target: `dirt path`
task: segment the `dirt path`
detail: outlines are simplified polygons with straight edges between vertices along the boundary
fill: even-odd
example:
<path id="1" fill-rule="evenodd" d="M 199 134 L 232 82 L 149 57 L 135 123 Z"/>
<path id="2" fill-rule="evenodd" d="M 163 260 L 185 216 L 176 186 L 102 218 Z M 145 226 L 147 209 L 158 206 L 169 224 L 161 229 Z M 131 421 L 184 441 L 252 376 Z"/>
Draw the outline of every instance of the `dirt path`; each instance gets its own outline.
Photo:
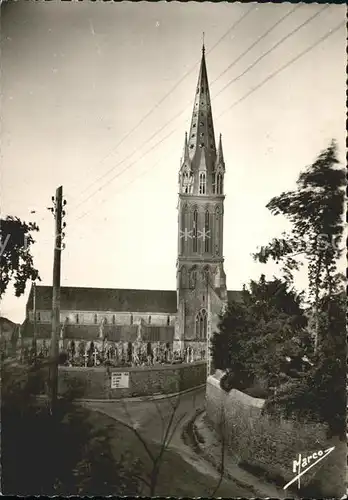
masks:
<path id="1" fill-rule="evenodd" d="M 221 478 L 215 467 L 201 456 L 196 454 L 192 448 L 184 443 L 181 436 L 183 427 L 194 417 L 198 408 L 204 408 L 205 390 L 200 388 L 195 394 L 190 393 L 180 396 L 180 403 L 173 424 L 180 423 L 173 434 L 172 439 L 163 456 L 160 475 L 156 495 L 195 497 L 199 496 L 232 497 L 255 497 L 255 492 L 245 484 L 240 483 L 232 478 Z M 142 437 L 158 451 L 162 442 L 162 435 L 172 411 L 172 403 L 167 399 L 157 401 L 155 405 L 153 401 L 129 402 L 125 405 L 121 402 L 105 403 L 95 403 L 91 402 L 83 404 L 88 408 L 112 418 L 115 422 L 114 445 L 117 451 L 128 447 L 132 455 L 141 457 L 145 464 L 144 468 L 150 467 L 148 458 L 144 452 L 143 446 L 132 432 L 126 428 L 127 434 L 123 429 L 123 438 L 120 442 L 120 422 L 135 424 Z"/>

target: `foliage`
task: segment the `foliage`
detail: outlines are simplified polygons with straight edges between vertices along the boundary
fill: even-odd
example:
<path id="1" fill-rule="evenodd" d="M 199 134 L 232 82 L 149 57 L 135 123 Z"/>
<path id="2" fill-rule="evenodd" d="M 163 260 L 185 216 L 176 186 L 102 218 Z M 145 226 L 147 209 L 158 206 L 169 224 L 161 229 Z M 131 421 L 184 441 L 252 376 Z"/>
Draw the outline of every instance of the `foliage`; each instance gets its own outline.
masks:
<path id="1" fill-rule="evenodd" d="M 228 386 L 238 388 L 242 390 L 251 386 L 256 379 L 264 380 L 267 386 L 279 384 L 287 374 L 286 357 L 303 356 L 310 349 L 309 335 L 306 329 L 307 320 L 301 305 L 301 297 L 287 283 L 275 278 L 271 281 L 266 281 L 263 274 L 258 282 L 250 281 L 250 290 L 243 289 L 243 303 L 232 302 L 222 319 L 219 328 L 219 333 L 214 333 L 212 341 L 212 352 L 214 367 L 222 369 L 230 369 Z"/>
<path id="2" fill-rule="evenodd" d="M 267 404 L 268 411 L 280 411 L 286 416 L 294 415 L 303 420 L 319 420 L 328 424 L 331 434 L 343 437 L 345 433 L 346 378 L 345 297 L 342 278 L 337 272 L 337 262 L 342 252 L 340 245 L 343 233 L 343 224 L 345 173 L 343 168 L 338 167 L 337 150 L 336 144 L 333 140 L 329 147 L 320 154 L 313 164 L 300 174 L 297 184 L 297 190 L 284 193 L 272 199 L 267 206 L 274 215 L 283 215 L 291 222 L 292 228 L 289 234 L 284 234 L 284 239 L 275 239 L 253 257 L 261 262 L 266 262 L 270 259 L 283 262 L 286 279 L 291 283 L 293 271 L 299 268 L 305 257 L 308 263 L 309 296 L 311 304 L 310 328 L 314 331 L 315 353 L 312 369 L 300 380 L 288 381 Z"/>
<path id="3" fill-rule="evenodd" d="M 108 430 L 104 428 L 96 429 L 89 420 L 89 413 L 73 403 L 74 391 L 59 400 L 56 413 L 51 417 L 44 401 L 35 399 L 35 395 L 41 391 L 43 376 L 47 376 L 47 369 L 37 366 L 31 368 L 16 375 L 11 367 L 3 367 L 2 382 L 2 483 L 4 494 L 31 495 L 111 495 L 138 494 L 138 486 L 130 469 L 126 468 L 122 461 L 117 463 L 112 455 Z"/>
<path id="4" fill-rule="evenodd" d="M 345 291 L 341 291 L 329 299 L 326 295 L 321 301 L 323 310 L 330 303 L 330 316 L 323 315 L 320 319 L 320 336 L 321 340 L 313 367 L 301 381 L 294 381 L 290 384 L 286 385 L 273 397 L 267 402 L 266 410 L 271 413 L 281 413 L 288 418 L 294 416 L 303 421 L 309 420 L 323 422 L 328 425 L 330 435 L 337 435 L 344 440 L 346 431 L 346 327 L 345 323 L 346 297 Z"/>
<path id="5" fill-rule="evenodd" d="M 293 271 L 299 269 L 303 262 L 303 257 L 307 260 L 308 264 L 309 291 L 314 303 L 318 303 L 321 291 L 330 293 L 332 282 L 332 277 L 336 272 L 336 262 L 341 254 L 340 243 L 342 238 L 344 201 L 345 173 L 343 168 L 338 168 L 337 149 L 336 143 L 332 141 L 328 148 L 320 153 L 315 162 L 299 175 L 296 191 L 283 192 L 280 196 L 275 197 L 268 203 L 267 208 L 275 215 L 283 215 L 292 223 L 291 232 L 283 234 L 283 238 L 273 240 L 254 255 L 255 259 L 265 263 L 270 259 L 283 262 L 283 268 L 286 279 L 291 282 L 293 278 Z"/>
<path id="6" fill-rule="evenodd" d="M 4 294 L 11 280 L 14 280 L 15 295 L 18 297 L 24 294 L 27 280 L 40 280 L 39 274 L 38 270 L 34 267 L 31 251 L 31 247 L 35 242 L 31 232 L 39 231 L 39 227 L 34 223 L 31 222 L 27 223 L 22 221 L 17 217 L 10 216 L 5 219 L 0 219 L 0 236 L 1 240 L 0 265 L 1 272 L 0 287 L 0 297 Z"/>

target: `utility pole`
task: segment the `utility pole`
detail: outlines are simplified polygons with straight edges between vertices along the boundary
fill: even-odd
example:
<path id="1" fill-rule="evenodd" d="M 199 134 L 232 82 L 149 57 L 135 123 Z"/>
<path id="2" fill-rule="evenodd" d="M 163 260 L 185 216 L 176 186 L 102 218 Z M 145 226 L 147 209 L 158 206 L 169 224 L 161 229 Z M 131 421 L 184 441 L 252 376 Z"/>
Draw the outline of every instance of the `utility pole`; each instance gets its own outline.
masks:
<path id="1" fill-rule="evenodd" d="M 61 261 L 62 241 L 64 234 L 62 233 L 62 219 L 65 214 L 63 207 L 66 203 L 66 201 L 63 202 L 63 189 L 61 185 L 56 191 L 56 196 L 51 198 L 54 206 L 51 210 L 54 215 L 55 221 L 55 240 L 54 251 L 53 274 L 52 318 L 51 356 L 50 371 L 50 408 L 52 415 L 56 406 L 58 389 L 58 360 L 59 352 L 58 343 L 60 327 L 60 292 L 61 270 Z M 63 227 L 66 227 L 64 222 Z"/>
<path id="2" fill-rule="evenodd" d="M 209 282 L 209 277 L 207 277 L 207 330 L 207 347 L 206 345 L 207 351 L 206 357 L 207 365 L 207 377 L 211 375 L 211 355 L 210 351 L 211 339 L 211 308 L 210 293 L 209 286 L 211 286 Z"/>
<path id="3" fill-rule="evenodd" d="M 37 320 L 36 301 L 36 284 L 34 280 L 33 282 L 33 339 L 34 355 L 36 358 L 37 350 L 37 341 L 36 343 L 37 337 Z"/>
<path id="4" fill-rule="evenodd" d="M 34 280 L 33 283 L 33 336 L 36 341 L 36 336 L 37 320 L 36 301 L 36 284 Z"/>

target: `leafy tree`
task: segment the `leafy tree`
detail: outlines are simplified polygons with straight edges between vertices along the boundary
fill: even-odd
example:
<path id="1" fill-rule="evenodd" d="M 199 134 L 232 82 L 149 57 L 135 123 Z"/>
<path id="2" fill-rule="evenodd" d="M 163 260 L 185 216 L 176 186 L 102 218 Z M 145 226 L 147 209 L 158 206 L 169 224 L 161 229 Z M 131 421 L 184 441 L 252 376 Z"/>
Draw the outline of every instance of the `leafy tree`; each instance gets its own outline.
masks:
<path id="1" fill-rule="evenodd" d="M 343 230 L 343 222 L 345 175 L 344 169 L 338 167 L 337 148 L 336 144 L 333 140 L 328 148 L 320 153 L 318 157 L 298 178 L 296 190 L 283 193 L 279 196 L 272 198 L 266 207 L 275 215 L 283 215 L 293 224 L 290 233 L 283 233 L 283 237 L 274 239 L 254 255 L 255 260 L 265 263 L 270 259 L 277 261 L 282 261 L 285 278 L 291 283 L 293 279 L 293 271 L 298 270 L 305 260 L 308 264 L 309 292 L 315 318 L 315 336 L 316 344 L 319 328 L 319 303 L 321 296 L 332 294 L 334 276 L 337 272 L 336 263 L 342 252 L 340 246 Z"/>
<path id="2" fill-rule="evenodd" d="M 301 419 L 324 422 L 328 425 L 329 435 L 337 435 L 345 440 L 346 426 L 346 300 L 345 291 L 336 286 L 336 292 L 332 297 L 326 296 L 322 298 L 320 306 L 324 309 L 330 301 L 330 316 L 320 315 L 319 326 L 322 339 L 312 368 L 300 382 L 295 380 L 284 386 L 281 391 L 267 401 L 266 410 L 271 413 L 283 413 L 286 417 L 295 416 Z"/>
<path id="3" fill-rule="evenodd" d="M 213 334 L 212 345 L 212 352 L 214 367 L 231 370 L 231 383 L 237 388 L 243 389 L 252 385 L 254 380 L 258 379 L 266 382 L 266 386 L 277 385 L 281 382 L 282 377 L 286 377 L 286 357 L 302 356 L 309 351 L 308 333 L 306 329 L 307 320 L 301 305 L 301 298 L 287 283 L 275 278 L 271 281 L 266 281 L 263 274 L 258 282 L 250 281 L 250 290 L 243 288 L 243 303 L 232 302 L 221 320 L 219 328 L 221 332 Z"/>
<path id="4" fill-rule="evenodd" d="M 274 215 L 283 214 L 292 224 L 292 230 L 281 239 L 275 239 L 253 256 L 261 262 L 266 262 L 270 259 L 283 262 L 286 280 L 292 282 L 293 272 L 306 260 L 308 264 L 309 294 L 315 342 L 315 354 L 312 358 L 312 367 L 301 380 L 289 380 L 267 404 L 267 411 L 280 411 L 286 416 L 295 415 L 299 418 L 319 420 L 328 424 L 331 434 L 345 436 L 346 373 L 345 292 L 343 286 L 344 278 L 337 273 L 337 263 L 342 251 L 340 247 L 343 231 L 345 172 L 338 165 L 336 144 L 333 140 L 329 147 L 320 154 L 313 164 L 300 174 L 297 184 L 297 190 L 284 193 L 272 199 L 267 206 Z"/>
<path id="5" fill-rule="evenodd" d="M 32 235 L 33 231 L 39 231 L 39 227 L 34 223 L 31 222 L 27 223 L 22 221 L 17 217 L 10 216 L 5 219 L 0 219 L 0 239 L 1 243 L 0 250 L 0 271 L 1 275 L 0 284 L 0 298 L 5 292 L 11 280 L 14 280 L 15 293 L 17 297 L 21 296 L 24 292 L 28 280 L 40 280 L 39 274 L 38 270 L 34 267 L 31 247 L 35 241 Z"/>

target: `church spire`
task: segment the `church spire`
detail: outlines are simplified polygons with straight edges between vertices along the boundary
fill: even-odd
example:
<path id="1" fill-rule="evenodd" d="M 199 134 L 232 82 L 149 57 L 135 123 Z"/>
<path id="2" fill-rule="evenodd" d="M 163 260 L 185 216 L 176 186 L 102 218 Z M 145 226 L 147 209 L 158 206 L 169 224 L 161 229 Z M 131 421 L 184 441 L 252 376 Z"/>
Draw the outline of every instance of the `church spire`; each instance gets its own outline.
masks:
<path id="1" fill-rule="evenodd" d="M 220 134 L 219 138 L 219 142 L 216 161 L 216 166 L 220 166 L 219 165 L 224 169 L 224 160 L 222 144 L 222 135 Z"/>
<path id="2" fill-rule="evenodd" d="M 183 163 L 187 161 L 189 162 L 190 161 L 189 154 L 189 150 L 188 141 L 187 132 L 185 132 L 185 137 L 184 148 L 182 162 Z"/>
<path id="3" fill-rule="evenodd" d="M 199 169 L 199 162 L 202 155 L 200 149 L 203 148 L 203 153 L 205 157 L 205 161 L 209 170 L 213 170 L 213 166 L 216 156 L 216 150 L 212 114 L 208 81 L 205 57 L 205 46 L 203 41 L 202 50 L 202 55 L 200 69 L 196 91 L 192 117 L 189 138 L 189 154 L 192 161 L 192 166 L 194 170 Z"/>

